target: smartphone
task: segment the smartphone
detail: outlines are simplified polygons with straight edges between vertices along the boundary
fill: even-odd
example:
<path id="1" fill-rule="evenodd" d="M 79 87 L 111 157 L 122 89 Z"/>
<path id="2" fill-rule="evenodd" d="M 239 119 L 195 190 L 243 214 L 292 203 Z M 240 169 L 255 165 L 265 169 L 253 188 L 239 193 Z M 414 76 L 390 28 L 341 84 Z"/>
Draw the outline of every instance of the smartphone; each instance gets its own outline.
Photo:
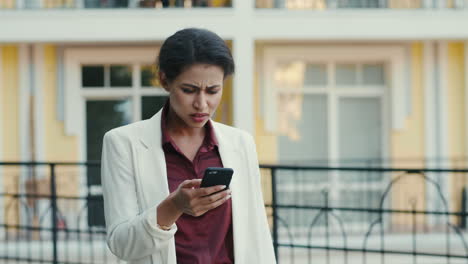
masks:
<path id="1" fill-rule="evenodd" d="M 201 188 L 214 186 L 219 185 L 226 185 L 226 190 L 229 186 L 233 173 L 233 169 L 229 168 L 208 167 L 205 171 L 204 173 L 204 177 L 203 178 L 200 186 Z"/>

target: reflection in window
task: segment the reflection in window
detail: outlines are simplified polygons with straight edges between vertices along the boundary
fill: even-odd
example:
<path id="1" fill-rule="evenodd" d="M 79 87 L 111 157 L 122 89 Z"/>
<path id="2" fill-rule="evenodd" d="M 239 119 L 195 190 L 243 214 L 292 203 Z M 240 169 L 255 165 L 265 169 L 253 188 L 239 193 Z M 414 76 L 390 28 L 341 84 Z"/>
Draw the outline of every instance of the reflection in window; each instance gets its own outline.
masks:
<path id="1" fill-rule="evenodd" d="M 144 87 L 161 87 L 161 86 L 157 77 L 157 70 L 155 65 L 143 65 L 145 66 L 141 66 L 141 72 L 140 70 L 141 78 L 141 86 Z"/>
<path id="2" fill-rule="evenodd" d="M 327 84 L 327 66 L 324 64 L 307 64 L 306 66 L 304 79 L 305 77 L 304 84 L 306 86 L 326 86 Z"/>
<path id="3" fill-rule="evenodd" d="M 277 67 L 274 77 L 275 81 L 275 85 L 281 92 L 279 93 L 277 98 L 278 102 L 278 132 L 282 135 L 284 135 L 295 141 L 299 140 L 300 136 L 297 126 L 297 122 L 301 120 L 302 116 L 302 90 L 304 81 L 305 63 L 300 62 L 283 63 Z"/>
<path id="4" fill-rule="evenodd" d="M 110 66 L 110 86 L 113 87 L 128 87 L 132 86 L 132 67 L 128 65 L 114 65 Z"/>
<path id="5" fill-rule="evenodd" d="M 383 62 L 378 64 L 364 64 L 363 67 L 363 84 L 368 85 L 384 85 L 385 83 L 384 68 Z"/>
<path id="6" fill-rule="evenodd" d="M 342 97 L 339 101 L 339 146 L 340 160 L 343 166 L 369 166 L 368 162 L 382 157 L 382 119 L 381 102 L 380 98 L 350 98 Z M 347 177 L 346 180 L 357 180 L 352 177 Z"/>
<path id="7" fill-rule="evenodd" d="M 326 160 L 328 156 L 328 141 L 327 100 L 325 95 L 304 95 L 300 94 L 286 95 L 281 94 L 279 98 L 278 108 L 280 109 L 278 115 L 279 134 L 278 139 L 280 160 L 287 162 L 293 161 L 297 162 L 310 164 L 311 161 Z"/>
<path id="8" fill-rule="evenodd" d="M 300 91 L 302 88 L 304 83 L 305 63 L 301 62 L 289 62 L 291 63 L 286 63 L 279 65 L 276 70 L 274 75 L 275 83 L 278 88 L 282 90 L 296 90 Z"/>
<path id="9" fill-rule="evenodd" d="M 144 96 L 141 103 L 142 109 L 142 120 L 151 118 L 154 114 L 155 114 L 161 109 L 162 109 L 167 100 L 168 96 Z"/>
<path id="10" fill-rule="evenodd" d="M 131 102 L 128 100 L 88 100 L 86 103 L 86 130 L 87 152 L 87 160 L 101 160 L 102 140 L 105 133 L 113 128 L 128 124 L 131 122 Z M 88 184 L 100 184 L 100 180 L 98 171 L 88 173 Z"/>
<path id="11" fill-rule="evenodd" d="M 357 65 L 355 64 L 337 64 L 336 67 L 336 84 L 338 85 L 342 85 L 346 86 L 351 85 L 356 85 L 358 81 L 358 76 Z"/>

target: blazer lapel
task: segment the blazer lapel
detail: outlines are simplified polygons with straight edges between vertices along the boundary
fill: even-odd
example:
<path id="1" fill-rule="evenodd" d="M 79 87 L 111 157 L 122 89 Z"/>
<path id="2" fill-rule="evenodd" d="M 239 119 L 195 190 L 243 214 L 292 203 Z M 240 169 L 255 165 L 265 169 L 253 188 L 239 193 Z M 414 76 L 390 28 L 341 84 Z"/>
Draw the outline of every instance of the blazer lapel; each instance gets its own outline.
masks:
<path id="1" fill-rule="evenodd" d="M 246 263 L 246 260 L 241 257 L 247 255 L 246 247 L 242 245 L 245 244 L 245 239 L 248 239 L 248 234 L 245 233 L 246 228 L 241 228 L 249 223 L 245 222 L 248 218 L 245 214 L 248 212 L 245 207 L 248 197 L 242 187 L 245 186 L 243 182 L 247 174 L 247 170 L 243 157 L 241 149 L 229 138 L 229 136 L 222 133 L 222 129 L 214 122 L 213 122 L 219 146 L 219 151 L 222 161 L 224 167 L 233 169 L 234 173 L 231 181 L 230 188 L 232 192 L 232 214 L 233 228 L 234 250 L 234 257 L 237 263 Z"/>
<path id="2" fill-rule="evenodd" d="M 140 140 L 141 146 L 137 150 L 138 173 L 137 177 L 140 181 L 140 185 L 142 192 L 143 204 L 143 208 L 147 208 L 153 206 L 157 203 L 166 198 L 169 193 L 165 157 L 162 147 L 162 143 L 161 139 L 162 135 L 161 130 L 161 110 L 150 119 L 146 121 L 145 126 L 140 131 Z"/>

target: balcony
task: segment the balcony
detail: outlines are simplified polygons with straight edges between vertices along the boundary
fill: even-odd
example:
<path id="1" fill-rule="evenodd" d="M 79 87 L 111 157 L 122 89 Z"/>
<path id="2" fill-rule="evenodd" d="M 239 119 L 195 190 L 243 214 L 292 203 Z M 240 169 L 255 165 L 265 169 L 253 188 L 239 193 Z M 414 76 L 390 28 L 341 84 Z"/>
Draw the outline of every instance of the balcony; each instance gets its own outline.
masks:
<path id="1" fill-rule="evenodd" d="M 215 8 L 232 7 L 232 0 L 6 0 L 4 1 L 0 1 L 0 9 L 21 10 L 30 9 L 34 10 L 39 9 L 117 9 L 126 8 L 131 9 L 146 8 L 144 9 L 155 8 Z"/>
<path id="2" fill-rule="evenodd" d="M 348 9 L 448 9 L 464 9 L 468 8 L 468 0 L 256 0 L 256 8 L 261 9 L 278 9 L 301 10 L 325 10 Z"/>
<path id="3" fill-rule="evenodd" d="M 332 41 L 412 41 L 468 39 L 468 32 L 462 25 L 468 24 L 468 0 L 259 0 L 253 1 L 235 0 L 0 0 L 0 43 L 65 43 L 160 42 L 181 28 L 194 27 L 206 28 L 216 32 L 223 38 L 232 40 L 237 43 L 261 40 L 315 41 L 319 40 Z"/>

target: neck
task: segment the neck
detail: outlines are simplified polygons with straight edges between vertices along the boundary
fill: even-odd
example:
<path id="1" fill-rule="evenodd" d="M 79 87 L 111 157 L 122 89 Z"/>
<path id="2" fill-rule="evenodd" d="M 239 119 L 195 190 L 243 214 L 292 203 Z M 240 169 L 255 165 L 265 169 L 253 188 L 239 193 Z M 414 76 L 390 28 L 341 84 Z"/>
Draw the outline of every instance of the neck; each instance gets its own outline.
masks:
<path id="1" fill-rule="evenodd" d="M 173 137 L 204 137 L 205 130 L 204 127 L 200 128 L 195 128 L 187 126 L 187 124 L 170 108 L 169 107 L 168 115 L 166 121 L 167 132 Z"/>

